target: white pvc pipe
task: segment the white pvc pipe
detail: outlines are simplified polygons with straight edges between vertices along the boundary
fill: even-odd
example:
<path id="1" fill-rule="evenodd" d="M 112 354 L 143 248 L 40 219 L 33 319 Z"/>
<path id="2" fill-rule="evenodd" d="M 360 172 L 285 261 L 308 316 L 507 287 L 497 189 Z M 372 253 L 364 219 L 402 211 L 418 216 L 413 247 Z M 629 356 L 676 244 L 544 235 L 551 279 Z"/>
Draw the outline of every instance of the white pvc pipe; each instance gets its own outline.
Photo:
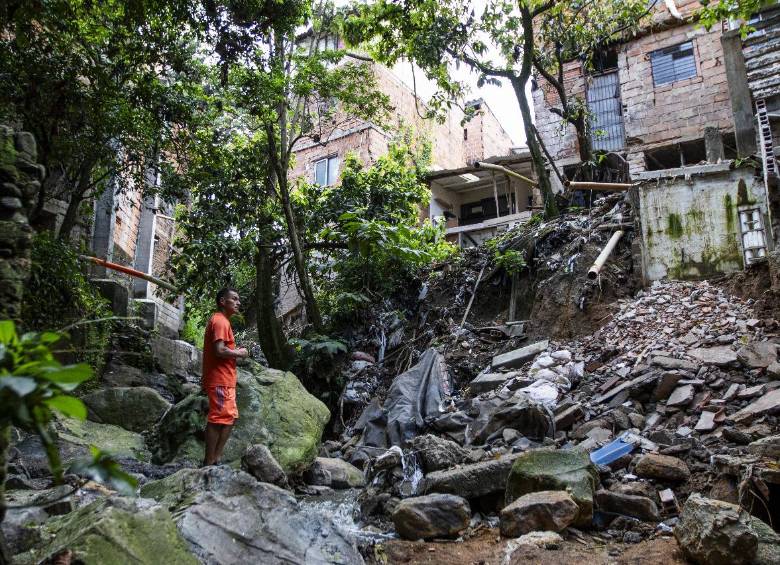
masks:
<path id="1" fill-rule="evenodd" d="M 614 233 L 595 261 L 588 271 L 587 276 L 590 279 L 595 279 L 598 275 L 600 271 L 616 245 L 624 233 L 622 230 L 619 230 Z"/>

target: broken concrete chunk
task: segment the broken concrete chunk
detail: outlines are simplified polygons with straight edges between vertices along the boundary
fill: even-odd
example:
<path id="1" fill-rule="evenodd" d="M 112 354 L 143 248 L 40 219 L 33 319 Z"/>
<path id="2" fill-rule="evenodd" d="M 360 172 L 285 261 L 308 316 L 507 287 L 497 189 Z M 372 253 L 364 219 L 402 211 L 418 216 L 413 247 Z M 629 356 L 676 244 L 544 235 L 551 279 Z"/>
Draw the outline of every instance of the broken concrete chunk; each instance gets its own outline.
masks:
<path id="1" fill-rule="evenodd" d="M 511 351 L 493 358 L 492 365 L 493 369 L 504 368 L 515 368 L 519 367 L 532 358 L 540 353 L 547 350 L 549 343 L 548 339 L 527 346 L 522 348 Z"/>
<path id="2" fill-rule="evenodd" d="M 780 435 L 775 435 L 760 439 L 749 444 L 747 448 L 750 453 L 763 457 L 774 459 L 780 459 Z"/>
<path id="3" fill-rule="evenodd" d="M 701 432 L 706 432 L 714 430 L 717 426 L 715 420 L 716 412 L 703 411 L 700 416 L 699 420 L 694 429 Z"/>
<path id="4" fill-rule="evenodd" d="M 453 467 L 466 459 L 468 451 L 455 442 L 429 434 L 414 438 L 412 445 L 417 452 L 423 468 L 426 473 L 448 468 Z"/>
<path id="5" fill-rule="evenodd" d="M 494 390 L 505 383 L 512 375 L 508 373 L 486 373 L 478 376 L 470 382 L 469 386 L 471 393 L 475 395 Z"/>
<path id="6" fill-rule="evenodd" d="M 564 491 L 541 491 L 524 495 L 502 509 L 500 516 L 500 530 L 502 535 L 508 537 L 517 537 L 533 531 L 547 531 L 560 532 L 575 520 L 579 512 L 579 508 L 570 495 Z"/>
<path id="7" fill-rule="evenodd" d="M 580 527 L 590 526 L 593 514 L 593 498 L 597 476 L 596 467 L 591 463 L 588 453 L 578 450 L 534 449 L 521 454 L 514 463 L 506 483 L 506 500 L 507 504 L 528 493 L 551 490 L 567 490 L 580 510 L 574 525 Z"/>
<path id="8" fill-rule="evenodd" d="M 584 418 L 585 416 L 585 411 L 579 403 L 570 407 L 555 416 L 555 426 L 556 430 L 565 430 L 571 427 L 576 422 Z"/>
<path id="9" fill-rule="evenodd" d="M 763 523 L 736 505 L 727 502 L 705 498 L 695 492 L 687 500 L 674 534 L 683 552 L 688 559 L 699 564 L 715 565 L 759 563 L 766 560 L 759 558 L 759 545 L 780 543 L 777 534 L 761 527 Z"/>
<path id="10" fill-rule="evenodd" d="M 739 360 L 744 366 L 752 368 L 764 368 L 768 367 L 773 363 L 777 361 L 777 348 L 776 344 L 767 341 L 751 343 L 740 348 L 737 354 Z"/>
<path id="11" fill-rule="evenodd" d="M 764 392 L 765 386 L 764 384 L 762 384 L 749 387 L 745 388 L 737 393 L 737 398 L 743 400 L 752 398 L 758 396 Z"/>
<path id="12" fill-rule="evenodd" d="M 690 471 L 685 462 L 676 457 L 650 453 L 641 457 L 635 467 L 634 472 L 639 477 L 670 481 L 686 481 L 690 476 Z"/>
<path id="13" fill-rule="evenodd" d="M 693 400 L 695 392 L 693 385 L 682 385 L 684 386 L 677 387 L 668 399 L 666 405 L 668 407 L 683 407 L 688 405 Z"/>
<path id="14" fill-rule="evenodd" d="M 654 356 L 652 359 L 652 364 L 668 370 L 675 369 L 680 369 L 688 371 L 695 372 L 699 369 L 698 365 L 690 361 L 682 359 L 678 359 L 666 356 Z"/>
<path id="15" fill-rule="evenodd" d="M 413 540 L 440 537 L 455 537 L 469 526 L 471 515 L 470 506 L 466 500 L 460 497 L 449 494 L 434 494 L 418 497 L 408 498 L 399 502 L 392 515 L 392 519 L 398 534 L 403 538 Z"/>
<path id="16" fill-rule="evenodd" d="M 717 347 L 700 348 L 689 350 L 688 354 L 706 365 L 712 365 L 720 367 L 728 367 L 736 364 L 738 360 L 737 352 L 732 349 L 728 346 L 715 346 Z"/>
<path id="17" fill-rule="evenodd" d="M 443 493 L 454 494 L 471 499 L 481 497 L 489 494 L 503 491 L 513 464 L 520 455 L 511 455 L 495 460 L 484 461 L 465 465 L 452 469 L 436 471 L 425 476 L 422 487 L 424 493 Z"/>
<path id="18" fill-rule="evenodd" d="M 780 389 L 775 389 L 731 416 L 730 419 L 736 422 L 740 422 L 749 420 L 757 416 L 774 413 L 780 411 Z"/>
<path id="19" fill-rule="evenodd" d="M 647 497 L 603 490 L 598 490 L 595 495 L 596 505 L 601 511 L 633 517 L 643 521 L 653 522 L 660 520 L 660 515 L 657 507 L 654 501 Z"/>
<path id="20" fill-rule="evenodd" d="M 654 400 L 666 400 L 674 390 L 678 382 L 682 379 L 682 374 L 675 372 L 664 372 L 659 380 L 653 395 Z"/>

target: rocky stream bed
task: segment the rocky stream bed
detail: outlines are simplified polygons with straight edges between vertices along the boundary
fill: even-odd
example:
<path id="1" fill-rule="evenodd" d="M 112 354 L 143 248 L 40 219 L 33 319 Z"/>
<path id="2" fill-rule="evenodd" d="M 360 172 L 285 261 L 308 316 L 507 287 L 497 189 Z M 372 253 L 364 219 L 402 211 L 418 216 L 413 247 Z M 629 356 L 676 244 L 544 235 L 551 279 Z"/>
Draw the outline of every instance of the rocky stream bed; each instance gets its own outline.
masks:
<path id="1" fill-rule="evenodd" d="M 90 412 L 86 422 L 62 419 L 55 424 L 64 461 L 85 456 L 91 443 L 114 454 L 140 484 L 135 493 L 121 493 L 72 473 L 66 485 L 53 486 L 41 444 L 15 429 L 10 457 L 4 536 L 18 563 L 516 563 L 780 563 L 780 423 L 780 326 L 765 306 L 775 288 L 758 301 L 711 282 L 660 282 L 636 293 L 627 281 L 630 258 L 627 241 L 600 281 L 586 281 L 582 272 L 606 237 L 596 228 L 626 212 L 619 202 L 609 201 L 589 217 L 563 217 L 554 228 L 536 227 L 535 264 L 540 303 L 525 306 L 526 323 L 506 323 L 496 297 L 509 281 L 488 277 L 481 290 L 473 291 L 483 257 L 476 251 L 462 263 L 436 270 L 403 306 L 388 304 L 352 341 L 352 351 L 341 368 L 346 384 L 336 412 L 308 393 L 295 375 L 249 363 L 239 369 L 238 397 L 240 416 L 221 466 L 200 468 L 206 400 L 198 391 L 199 351 L 184 342 L 150 335 L 128 324 L 97 387 L 82 397 Z M 471 293 L 478 294 L 471 320 L 461 317 Z M 554 302 L 564 295 L 567 305 L 553 325 Z M 522 248 L 523 236 L 508 241 Z"/>

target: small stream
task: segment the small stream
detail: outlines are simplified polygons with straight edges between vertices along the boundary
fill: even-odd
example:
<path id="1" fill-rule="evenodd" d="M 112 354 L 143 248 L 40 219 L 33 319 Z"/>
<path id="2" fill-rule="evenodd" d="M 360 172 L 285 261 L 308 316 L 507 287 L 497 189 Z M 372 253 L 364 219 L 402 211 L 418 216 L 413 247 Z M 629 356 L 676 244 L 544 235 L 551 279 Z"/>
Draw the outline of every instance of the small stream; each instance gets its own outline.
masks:
<path id="1" fill-rule="evenodd" d="M 317 496 L 304 495 L 297 497 L 299 505 L 302 511 L 306 512 L 310 511 L 319 513 L 330 518 L 341 530 L 360 541 L 376 541 L 390 539 L 397 537 L 394 533 L 383 533 L 370 529 L 365 529 L 354 519 L 358 514 L 358 497 L 361 491 L 357 489 L 349 489 L 345 490 L 335 490 L 328 494 Z"/>

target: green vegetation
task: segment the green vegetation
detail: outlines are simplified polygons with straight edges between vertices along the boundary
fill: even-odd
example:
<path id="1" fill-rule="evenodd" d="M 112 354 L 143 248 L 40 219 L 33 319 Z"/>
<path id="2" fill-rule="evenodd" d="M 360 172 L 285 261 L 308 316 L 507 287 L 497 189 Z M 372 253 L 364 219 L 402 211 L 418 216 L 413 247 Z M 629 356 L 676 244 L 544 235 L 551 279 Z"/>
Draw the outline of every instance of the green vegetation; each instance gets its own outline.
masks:
<path id="1" fill-rule="evenodd" d="M 92 371 L 88 364 L 62 365 L 52 354 L 52 347 L 64 338 L 64 334 L 52 332 L 18 334 L 14 322 L 4 319 L 0 324 L 0 523 L 5 516 L 4 489 L 8 451 L 10 447 L 10 432 L 12 426 L 36 434 L 43 444 L 55 481 L 59 483 L 63 477 L 63 470 L 55 439 L 50 426 L 56 413 L 83 421 L 87 414 L 86 406 L 70 393 L 91 377 Z M 91 460 L 80 462 L 73 470 L 132 492 L 135 487 L 135 479 L 124 473 L 109 455 L 93 448 Z M 0 554 L 0 559 L 6 559 L 5 555 Z"/>
<path id="2" fill-rule="evenodd" d="M 100 296 L 82 273 L 76 251 L 68 244 L 52 237 L 50 233 L 44 232 L 36 235 L 33 240 L 30 277 L 26 285 L 22 311 L 22 320 L 26 329 L 37 331 L 73 327 L 67 344 L 61 343 L 59 348 L 71 351 L 76 359 L 88 363 L 98 375 L 104 364 L 113 326 L 110 318 L 112 314 L 107 301 Z"/>

